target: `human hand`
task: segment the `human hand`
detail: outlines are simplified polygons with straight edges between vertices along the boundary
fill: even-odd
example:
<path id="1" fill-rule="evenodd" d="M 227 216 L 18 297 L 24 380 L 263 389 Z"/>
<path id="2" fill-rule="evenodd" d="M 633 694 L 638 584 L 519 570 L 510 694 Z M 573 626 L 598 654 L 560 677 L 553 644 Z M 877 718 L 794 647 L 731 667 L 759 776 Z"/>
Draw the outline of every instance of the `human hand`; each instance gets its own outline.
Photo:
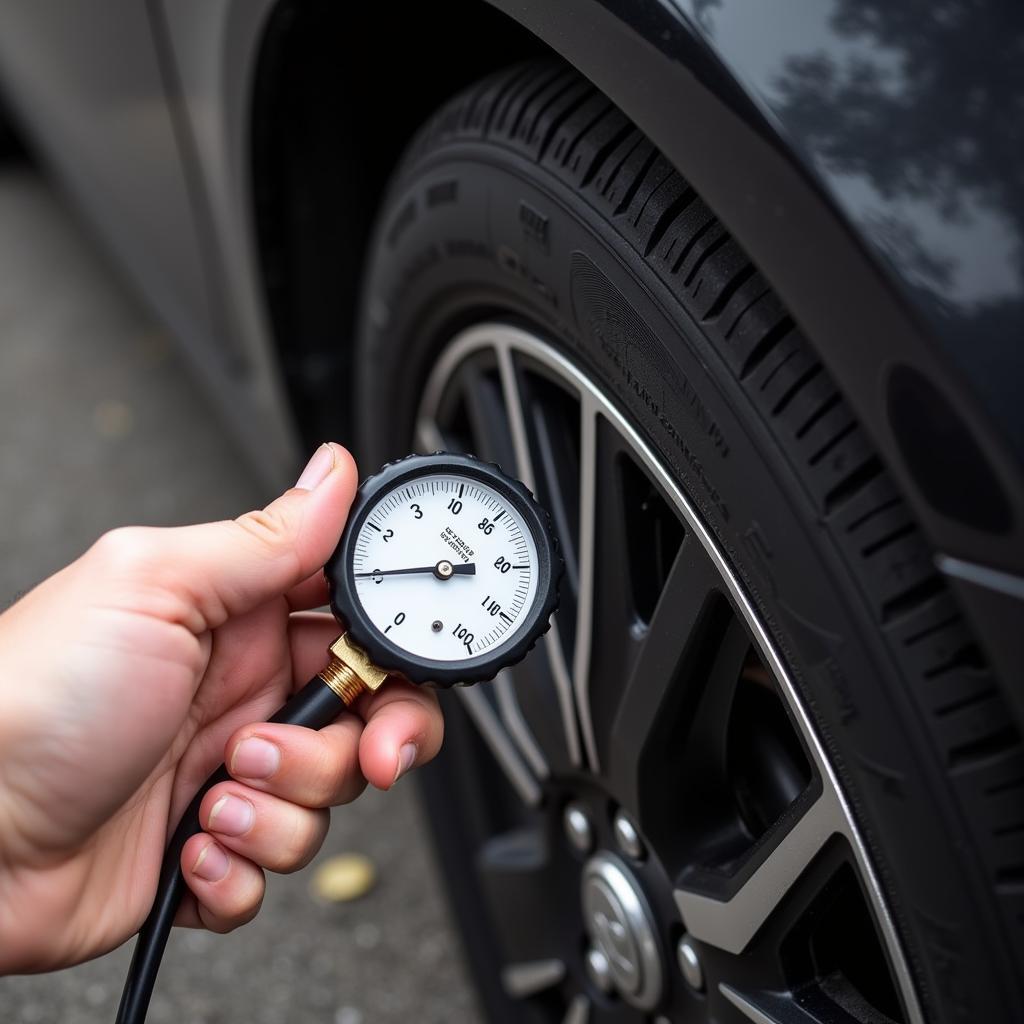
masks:
<path id="1" fill-rule="evenodd" d="M 319 732 L 264 721 L 327 662 L 327 644 L 340 632 L 332 616 L 305 611 L 327 602 L 321 568 L 339 539 L 357 483 L 356 467 L 345 449 L 335 443 L 318 449 L 295 486 L 263 510 L 224 522 L 169 529 L 117 529 L 0 615 L 0 973 L 46 970 L 78 962 L 114 948 L 138 930 L 150 907 L 169 833 L 198 788 L 222 761 L 234 777 L 209 791 L 199 813 L 205 832 L 190 838 L 181 855 L 188 890 L 177 923 L 224 932 L 250 920 L 258 910 L 265 886 L 263 869 L 288 872 L 304 866 L 318 850 L 327 831 L 329 807 L 350 801 L 369 783 L 387 790 L 404 771 L 435 756 L 444 729 L 434 693 L 395 680 L 358 700 L 351 713 Z"/>

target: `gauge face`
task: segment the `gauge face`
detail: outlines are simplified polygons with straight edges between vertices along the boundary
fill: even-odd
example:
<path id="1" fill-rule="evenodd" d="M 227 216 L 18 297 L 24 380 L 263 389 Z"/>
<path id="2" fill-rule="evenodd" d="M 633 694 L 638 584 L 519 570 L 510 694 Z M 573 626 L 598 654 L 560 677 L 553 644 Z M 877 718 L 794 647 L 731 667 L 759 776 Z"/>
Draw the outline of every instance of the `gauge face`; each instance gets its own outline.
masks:
<path id="1" fill-rule="evenodd" d="M 514 500 L 475 475 L 439 471 L 404 480 L 374 496 L 356 531 L 349 570 L 354 583 L 354 594 L 373 627 L 392 644 L 412 656 L 438 662 L 456 663 L 498 654 L 515 639 L 529 619 L 537 594 L 539 574 L 537 545 L 521 509 Z"/>

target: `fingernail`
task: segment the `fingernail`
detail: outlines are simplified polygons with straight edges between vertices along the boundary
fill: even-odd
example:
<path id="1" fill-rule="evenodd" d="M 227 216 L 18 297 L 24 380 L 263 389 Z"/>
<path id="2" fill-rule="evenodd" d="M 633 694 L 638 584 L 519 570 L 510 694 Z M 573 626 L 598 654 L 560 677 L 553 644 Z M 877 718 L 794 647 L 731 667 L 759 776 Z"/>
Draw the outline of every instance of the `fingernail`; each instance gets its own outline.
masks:
<path id="1" fill-rule="evenodd" d="M 232 756 L 230 768 L 232 775 L 253 780 L 267 779 L 274 775 L 280 766 L 281 754 L 280 750 L 275 744 L 258 737 L 250 737 L 238 744 Z"/>
<path id="2" fill-rule="evenodd" d="M 227 874 L 229 866 L 229 860 L 227 855 L 217 843 L 211 842 L 204 847 L 193 865 L 192 872 L 201 879 L 211 882 L 219 881 Z"/>
<path id="3" fill-rule="evenodd" d="M 405 744 L 400 748 L 396 772 L 393 783 L 398 781 L 413 765 L 418 754 L 418 749 L 416 744 L 411 742 Z"/>
<path id="4" fill-rule="evenodd" d="M 312 456 L 294 486 L 299 489 L 312 490 L 323 481 L 333 468 L 335 463 L 335 455 L 333 447 L 323 442 Z"/>
<path id="5" fill-rule="evenodd" d="M 248 801 L 231 795 L 225 795 L 215 802 L 211 810 L 207 824 L 208 830 L 215 831 L 225 835 L 236 836 L 246 833 L 252 826 L 254 818 L 254 808 Z"/>

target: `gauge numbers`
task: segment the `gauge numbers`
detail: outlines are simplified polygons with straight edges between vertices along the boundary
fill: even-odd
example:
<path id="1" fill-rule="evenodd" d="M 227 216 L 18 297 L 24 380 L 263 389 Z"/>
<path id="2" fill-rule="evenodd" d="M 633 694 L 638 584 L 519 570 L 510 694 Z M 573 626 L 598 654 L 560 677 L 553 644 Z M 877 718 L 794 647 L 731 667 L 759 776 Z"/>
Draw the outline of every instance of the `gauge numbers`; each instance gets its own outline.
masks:
<path id="1" fill-rule="evenodd" d="M 491 653 L 511 640 L 525 622 L 537 592 L 537 552 L 535 540 L 510 501 L 478 479 L 448 473 L 420 476 L 384 494 L 363 518 L 353 550 L 352 569 L 357 597 L 374 626 L 386 639 L 410 654 L 441 662 L 458 662 Z"/>

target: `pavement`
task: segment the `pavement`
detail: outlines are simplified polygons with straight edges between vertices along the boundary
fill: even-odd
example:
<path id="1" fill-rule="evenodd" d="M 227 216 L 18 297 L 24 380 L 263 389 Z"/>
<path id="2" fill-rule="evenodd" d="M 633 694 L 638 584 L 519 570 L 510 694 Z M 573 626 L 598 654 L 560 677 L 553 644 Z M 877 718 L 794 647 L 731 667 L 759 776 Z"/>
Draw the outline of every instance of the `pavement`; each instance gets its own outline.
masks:
<path id="1" fill-rule="evenodd" d="M 270 499 L 234 446 L 168 337 L 143 309 L 53 189 L 31 167 L 0 165 L 0 609 L 82 551 L 103 531 L 121 524 L 172 525 L 232 516 Z M 334 811 L 332 829 L 315 865 L 292 876 L 269 876 L 266 900 L 257 921 L 227 936 L 178 929 L 171 939 L 149 1017 L 152 1024 L 313 1024 L 373 1024 L 381 1022 L 466 1024 L 479 1018 L 427 842 L 413 782 L 405 780 L 390 794 L 368 793 L 354 804 Z M 0 1020 L 7 1022 L 111 1023 L 130 954 L 130 944 L 96 961 L 51 975 L 0 979 Z M 315 898 L 309 885 L 317 862 L 344 851 L 372 857 L 379 873 L 376 888 L 356 902 L 326 905 Z"/>

